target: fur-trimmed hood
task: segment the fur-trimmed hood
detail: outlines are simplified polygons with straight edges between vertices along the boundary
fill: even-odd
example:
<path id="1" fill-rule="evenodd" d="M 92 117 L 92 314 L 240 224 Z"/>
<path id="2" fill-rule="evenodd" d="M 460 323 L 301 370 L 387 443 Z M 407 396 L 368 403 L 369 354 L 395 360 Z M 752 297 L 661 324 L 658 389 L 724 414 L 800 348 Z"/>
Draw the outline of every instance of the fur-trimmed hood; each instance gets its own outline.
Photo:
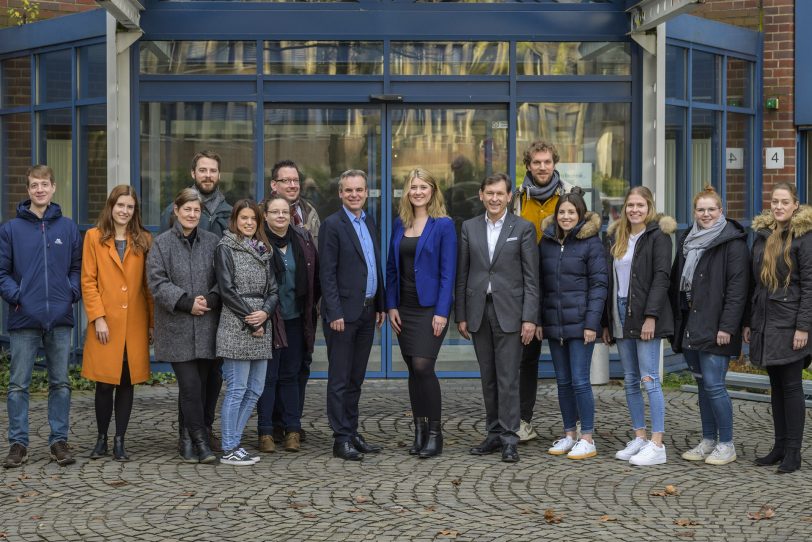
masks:
<path id="1" fill-rule="evenodd" d="M 801 205 L 791 219 L 791 223 L 795 239 L 801 237 L 812 230 L 812 206 L 806 205 Z M 758 232 L 762 230 L 773 230 L 777 227 L 777 223 L 772 214 L 771 210 L 767 209 L 753 219 L 751 227 L 754 231 Z"/>
<path id="2" fill-rule="evenodd" d="M 600 231 L 602 223 L 601 216 L 597 213 L 588 210 L 583 219 L 575 226 L 576 236 L 577 239 L 585 239 L 597 235 Z M 550 215 L 541 221 L 541 228 L 545 236 L 555 239 L 555 215 Z"/>
<path id="3" fill-rule="evenodd" d="M 677 221 L 672 217 L 662 213 L 658 213 L 652 222 L 648 224 L 646 230 L 651 229 L 656 222 L 662 232 L 668 235 L 673 234 L 677 229 Z M 618 219 L 608 226 L 607 233 L 608 237 L 613 237 L 621 221 Z"/>

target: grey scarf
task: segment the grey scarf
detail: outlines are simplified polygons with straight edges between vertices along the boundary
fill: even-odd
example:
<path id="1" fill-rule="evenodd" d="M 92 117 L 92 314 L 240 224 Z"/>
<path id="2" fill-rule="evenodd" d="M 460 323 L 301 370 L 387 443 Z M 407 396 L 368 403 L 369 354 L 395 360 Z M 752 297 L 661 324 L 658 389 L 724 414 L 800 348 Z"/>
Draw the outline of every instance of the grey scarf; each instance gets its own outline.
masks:
<path id="1" fill-rule="evenodd" d="M 201 193 L 201 195 L 204 205 L 210 216 L 214 215 L 218 207 L 225 199 L 225 197 L 219 188 L 215 188 L 215 190 L 208 195 Z"/>
<path id="2" fill-rule="evenodd" d="M 553 174 L 548 184 L 544 186 L 538 186 L 533 179 L 530 173 L 526 173 L 522 186 L 522 190 L 530 197 L 542 203 L 546 201 L 555 194 L 561 184 L 560 176 L 557 170 L 554 170 Z"/>
<path id="3" fill-rule="evenodd" d="M 697 265 L 703 253 L 716 239 L 723 231 L 727 223 L 723 213 L 716 222 L 710 227 L 706 229 L 700 229 L 696 220 L 685 240 L 683 247 L 683 254 L 685 257 L 685 262 L 680 281 L 680 290 L 690 294 L 693 276 Z"/>

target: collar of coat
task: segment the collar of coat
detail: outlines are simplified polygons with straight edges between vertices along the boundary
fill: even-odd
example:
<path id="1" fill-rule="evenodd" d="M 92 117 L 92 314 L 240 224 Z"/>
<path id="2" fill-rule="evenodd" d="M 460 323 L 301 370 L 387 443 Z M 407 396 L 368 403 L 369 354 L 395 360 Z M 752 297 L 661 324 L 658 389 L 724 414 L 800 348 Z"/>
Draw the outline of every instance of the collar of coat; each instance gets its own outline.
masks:
<path id="1" fill-rule="evenodd" d="M 791 223 L 795 239 L 800 237 L 812 230 L 812 208 L 808 205 L 801 205 L 791 219 Z M 769 208 L 753 219 L 751 227 L 754 231 L 758 232 L 762 230 L 775 230 L 777 226 L 777 222 L 774 218 Z"/>
<path id="2" fill-rule="evenodd" d="M 602 223 L 601 216 L 594 212 L 589 211 L 584 215 L 584 220 L 575 226 L 577 239 L 585 239 L 597 235 L 600 231 Z M 541 228 L 545 235 L 549 237 L 555 237 L 555 233 L 554 229 L 555 223 L 555 215 L 549 215 L 541 221 Z"/>
<path id="3" fill-rule="evenodd" d="M 652 221 L 646 227 L 645 231 L 649 231 L 657 227 L 664 233 L 668 235 L 674 233 L 677 229 L 677 223 L 675 219 L 668 215 L 658 213 Z M 622 220 L 618 220 L 609 225 L 607 230 L 607 234 L 609 237 L 613 237 Z"/>

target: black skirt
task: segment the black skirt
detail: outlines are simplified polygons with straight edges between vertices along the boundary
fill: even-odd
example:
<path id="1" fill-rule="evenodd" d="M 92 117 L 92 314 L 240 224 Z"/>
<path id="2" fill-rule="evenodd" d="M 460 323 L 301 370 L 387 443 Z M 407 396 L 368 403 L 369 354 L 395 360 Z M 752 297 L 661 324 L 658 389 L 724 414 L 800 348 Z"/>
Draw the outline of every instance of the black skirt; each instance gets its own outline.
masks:
<path id="1" fill-rule="evenodd" d="M 436 359 L 448 328 L 447 324 L 439 337 L 434 336 L 432 322 L 435 312 L 433 307 L 423 307 L 408 305 L 401 305 L 398 309 L 401 320 L 401 332 L 398 339 L 401 352 L 404 357 L 419 357 Z"/>

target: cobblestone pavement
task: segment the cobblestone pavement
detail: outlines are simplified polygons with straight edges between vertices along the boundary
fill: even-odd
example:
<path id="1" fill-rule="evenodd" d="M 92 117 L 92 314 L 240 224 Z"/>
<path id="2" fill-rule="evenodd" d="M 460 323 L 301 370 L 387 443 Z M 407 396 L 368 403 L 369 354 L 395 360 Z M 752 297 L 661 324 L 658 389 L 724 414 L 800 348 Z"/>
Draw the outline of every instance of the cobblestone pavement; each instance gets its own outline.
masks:
<path id="1" fill-rule="evenodd" d="M 612 457 L 628 438 L 628 419 L 621 385 L 596 387 L 598 457 L 581 462 L 544 453 L 561 429 L 554 384 L 540 385 L 535 425 L 541 438 L 520 447 L 521 461 L 515 464 L 500 463 L 498 454 L 481 458 L 468 455 L 468 448 L 481 439 L 483 410 L 478 380 L 443 380 L 445 447 L 442 457 L 422 461 L 406 454 L 411 428 L 405 381 L 367 381 L 362 398 L 362 431 L 369 441 L 383 444 L 386 450 L 357 464 L 331 458 L 331 437 L 324 416 L 325 381 L 314 381 L 309 385 L 305 424 L 308 437 L 301 452 L 265 454 L 255 467 L 182 464 L 176 457 L 176 387 L 139 387 L 127 441 L 132 463 L 87 459 L 96 435 L 92 395 L 74 393 L 71 444 L 78 458 L 76 464 L 62 469 L 48 459 L 46 405 L 42 397 L 32 400 L 32 440 L 29 463 L 23 468 L 0 471 L 0 539 L 17 540 L 377 540 L 617 540 L 812 541 L 812 450 L 807 436 L 802 471 L 782 476 L 751 464 L 752 458 L 770 449 L 772 432 L 768 404 L 733 401 L 739 461 L 719 468 L 680 460 L 679 454 L 697 442 L 699 421 L 695 394 L 667 391 L 667 465 L 635 468 Z M 767 503 L 776 509 L 774 518 L 755 522 L 747 516 Z M 255 450 L 255 418 L 251 419 L 244 444 Z M 5 437 L 5 400 L 0 408 L 0 429 Z M 676 487 L 677 495 L 655 496 L 669 485 Z"/>

